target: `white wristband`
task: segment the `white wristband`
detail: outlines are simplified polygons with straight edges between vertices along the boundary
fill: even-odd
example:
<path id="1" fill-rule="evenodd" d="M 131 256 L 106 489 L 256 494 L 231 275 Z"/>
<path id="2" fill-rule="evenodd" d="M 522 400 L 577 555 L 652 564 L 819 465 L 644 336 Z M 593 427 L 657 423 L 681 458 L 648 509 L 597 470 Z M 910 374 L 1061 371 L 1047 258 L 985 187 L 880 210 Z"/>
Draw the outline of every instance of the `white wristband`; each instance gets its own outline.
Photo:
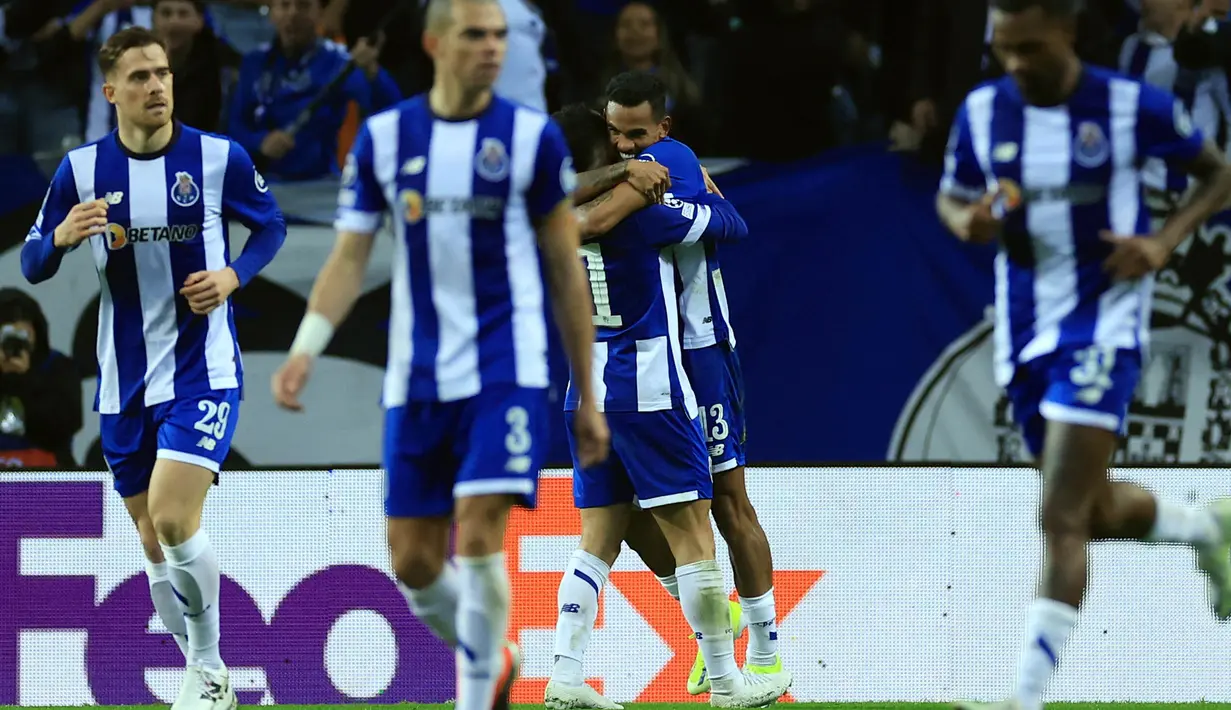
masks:
<path id="1" fill-rule="evenodd" d="M 300 325 L 290 350 L 290 355 L 307 354 L 313 357 L 319 356 L 327 347 L 335 331 L 334 327 L 326 317 L 319 313 L 309 311 L 305 315 Z"/>

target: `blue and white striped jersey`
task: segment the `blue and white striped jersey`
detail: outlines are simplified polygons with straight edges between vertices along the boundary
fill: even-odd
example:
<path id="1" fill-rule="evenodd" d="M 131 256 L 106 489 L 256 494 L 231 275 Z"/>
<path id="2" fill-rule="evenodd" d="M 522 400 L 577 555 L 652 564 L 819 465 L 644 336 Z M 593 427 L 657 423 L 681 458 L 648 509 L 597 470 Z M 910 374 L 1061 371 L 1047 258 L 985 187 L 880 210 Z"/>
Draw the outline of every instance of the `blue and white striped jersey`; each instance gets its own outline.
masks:
<path id="1" fill-rule="evenodd" d="M 1149 214 L 1143 203 L 1142 162 L 1152 156 L 1179 167 L 1199 155 L 1204 141 L 1181 102 L 1160 90 L 1103 69 L 1086 66 L 1074 94 L 1062 105 L 1047 108 L 1026 105 L 1010 77 L 979 87 L 970 93 L 957 115 L 949 143 L 940 192 L 964 199 L 977 199 L 988 191 L 998 192 L 1008 208 L 995 267 L 995 372 L 998 383 L 1007 385 L 1017 365 L 1054 351 L 1059 346 L 1091 346 L 1142 350 L 1147 345 L 1153 277 L 1113 284 L 1101 266 L 1112 247 L 1099 236 L 1104 229 L 1119 235 L 1149 235 Z"/>
<path id="2" fill-rule="evenodd" d="M 681 284 L 679 302 L 684 328 L 682 344 L 685 349 L 697 349 L 728 341 L 733 348 L 736 341 L 730 323 L 727 299 L 720 266 L 717 242 L 707 239 L 695 243 L 677 246 L 673 252 Z M 638 159 L 662 163 L 669 171 L 672 183 L 672 196 L 682 200 L 692 200 L 707 193 L 699 161 L 694 153 L 687 145 L 670 138 L 665 138 L 641 152 Z"/>
<path id="3" fill-rule="evenodd" d="M 687 202 L 671 196 L 663 204 L 646 207 L 627 218 L 608 234 L 582 247 L 581 252 L 587 267 L 595 308 L 596 341 L 594 346 L 592 368 L 596 402 L 600 411 L 625 412 L 646 412 L 680 408 L 692 415 L 696 410 L 696 399 L 681 362 L 680 321 L 677 302 L 674 249 L 713 240 L 732 240 L 746 237 L 747 227 L 730 203 L 714 195 L 702 194 Z M 566 410 L 575 410 L 579 398 L 571 386 L 566 398 Z"/>
<path id="4" fill-rule="evenodd" d="M 23 246 L 22 261 L 25 277 L 35 284 L 54 275 L 66 250 L 55 248 L 53 233 L 75 204 L 101 199 L 108 203 L 106 231 L 88 240 L 101 285 L 97 347 L 99 382 L 95 406 L 100 413 L 113 414 L 207 392 L 242 387 L 242 367 L 231 302 L 201 317 L 192 313 L 186 299 L 178 293 L 190 274 L 232 267 L 243 287 L 273 258 L 286 237 L 285 220 L 244 148 L 224 137 L 204 133 L 177 123 L 170 144 L 155 154 L 133 154 L 123 146 L 115 133 L 69 152 L 55 174 L 38 217 Z M 253 231 L 242 254 L 232 262 L 227 223 L 236 219 Z"/>
<path id="5" fill-rule="evenodd" d="M 455 401 L 473 397 L 487 385 L 506 384 L 542 389 L 549 386 L 547 301 L 534 222 L 550 214 L 575 190 L 576 176 L 560 129 L 547 115 L 497 97 L 474 119 L 455 121 L 434 117 L 425 94 L 370 117 L 359 132 L 344 169 L 337 230 L 375 235 L 387 211 L 392 211 L 395 243 L 388 360 L 383 399 L 387 409 L 413 401 Z"/>
<path id="6" fill-rule="evenodd" d="M 1175 95 L 1183 104 L 1192 117 L 1193 123 L 1207 138 L 1216 139 L 1223 134 L 1224 125 L 1231 116 L 1231 102 L 1226 74 L 1221 68 L 1211 68 L 1198 71 L 1180 67 L 1175 60 L 1171 42 L 1157 33 L 1142 31 L 1127 38 L 1122 47 L 1119 65 L 1120 71 L 1131 77 Z M 1147 158 L 1143 178 L 1147 187 L 1175 193 L 1185 193 L 1189 184 L 1189 176 L 1182 170 L 1169 170 L 1160 158 Z"/>

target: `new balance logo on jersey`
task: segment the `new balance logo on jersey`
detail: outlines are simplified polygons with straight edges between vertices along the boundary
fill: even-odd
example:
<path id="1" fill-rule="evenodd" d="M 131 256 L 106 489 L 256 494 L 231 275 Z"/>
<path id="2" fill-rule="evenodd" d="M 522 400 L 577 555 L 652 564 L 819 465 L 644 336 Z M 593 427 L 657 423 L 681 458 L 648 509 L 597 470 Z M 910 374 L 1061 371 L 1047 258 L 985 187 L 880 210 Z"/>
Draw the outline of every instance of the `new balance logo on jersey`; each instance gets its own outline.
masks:
<path id="1" fill-rule="evenodd" d="M 116 205 L 121 203 L 125 193 L 121 191 L 114 191 L 112 192 L 107 192 L 104 196 L 104 201 L 109 205 Z"/>
<path id="2" fill-rule="evenodd" d="M 160 242 L 187 242 L 196 238 L 201 230 L 200 225 L 178 225 L 132 228 L 126 228 L 119 224 L 109 223 L 106 228 L 106 235 L 108 239 L 108 248 L 113 251 L 118 250 L 130 244 Z"/>
<path id="3" fill-rule="evenodd" d="M 561 609 L 561 613 L 580 613 L 580 605 L 575 603 L 567 603 L 562 605 Z"/>
<path id="4" fill-rule="evenodd" d="M 426 165 L 426 158 L 423 156 L 416 156 L 405 161 L 401 169 L 401 174 L 407 176 L 412 176 L 422 173 Z"/>
<path id="5" fill-rule="evenodd" d="M 217 444 L 215 440 L 209 437 L 203 437 L 197 442 L 196 446 L 210 452 L 214 451 Z"/>

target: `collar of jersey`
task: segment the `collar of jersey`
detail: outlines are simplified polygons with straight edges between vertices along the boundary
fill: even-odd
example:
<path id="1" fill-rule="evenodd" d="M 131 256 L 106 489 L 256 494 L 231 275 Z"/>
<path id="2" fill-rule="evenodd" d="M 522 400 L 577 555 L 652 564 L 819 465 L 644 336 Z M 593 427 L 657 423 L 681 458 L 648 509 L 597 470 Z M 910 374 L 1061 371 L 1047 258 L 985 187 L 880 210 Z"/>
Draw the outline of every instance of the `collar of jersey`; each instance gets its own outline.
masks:
<path id="1" fill-rule="evenodd" d="M 118 147 L 128 158 L 138 160 L 153 160 L 164 156 L 169 153 L 178 141 L 182 132 L 182 124 L 177 120 L 173 120 L 173 133 L 167 144 L 161 150 L 150 153 L 138 153 L 133 151 L 123 144 L 118 135 L 118 129 L 112 132 L 113 139 Z"/>

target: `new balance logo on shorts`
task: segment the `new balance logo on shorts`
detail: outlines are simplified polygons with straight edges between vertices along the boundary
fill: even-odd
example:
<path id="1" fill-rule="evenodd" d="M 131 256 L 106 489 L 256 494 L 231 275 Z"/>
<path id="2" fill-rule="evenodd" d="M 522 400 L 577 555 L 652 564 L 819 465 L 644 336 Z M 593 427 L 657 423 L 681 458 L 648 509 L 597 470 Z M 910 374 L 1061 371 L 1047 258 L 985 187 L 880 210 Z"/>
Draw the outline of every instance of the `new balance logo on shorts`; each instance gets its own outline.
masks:
<path id="1" fill-rule="evenodd" d="M 210 437 L 206 436 L 200 439 L 195 446 L 213 452 L 216 446 L 216 441 Z"/>

